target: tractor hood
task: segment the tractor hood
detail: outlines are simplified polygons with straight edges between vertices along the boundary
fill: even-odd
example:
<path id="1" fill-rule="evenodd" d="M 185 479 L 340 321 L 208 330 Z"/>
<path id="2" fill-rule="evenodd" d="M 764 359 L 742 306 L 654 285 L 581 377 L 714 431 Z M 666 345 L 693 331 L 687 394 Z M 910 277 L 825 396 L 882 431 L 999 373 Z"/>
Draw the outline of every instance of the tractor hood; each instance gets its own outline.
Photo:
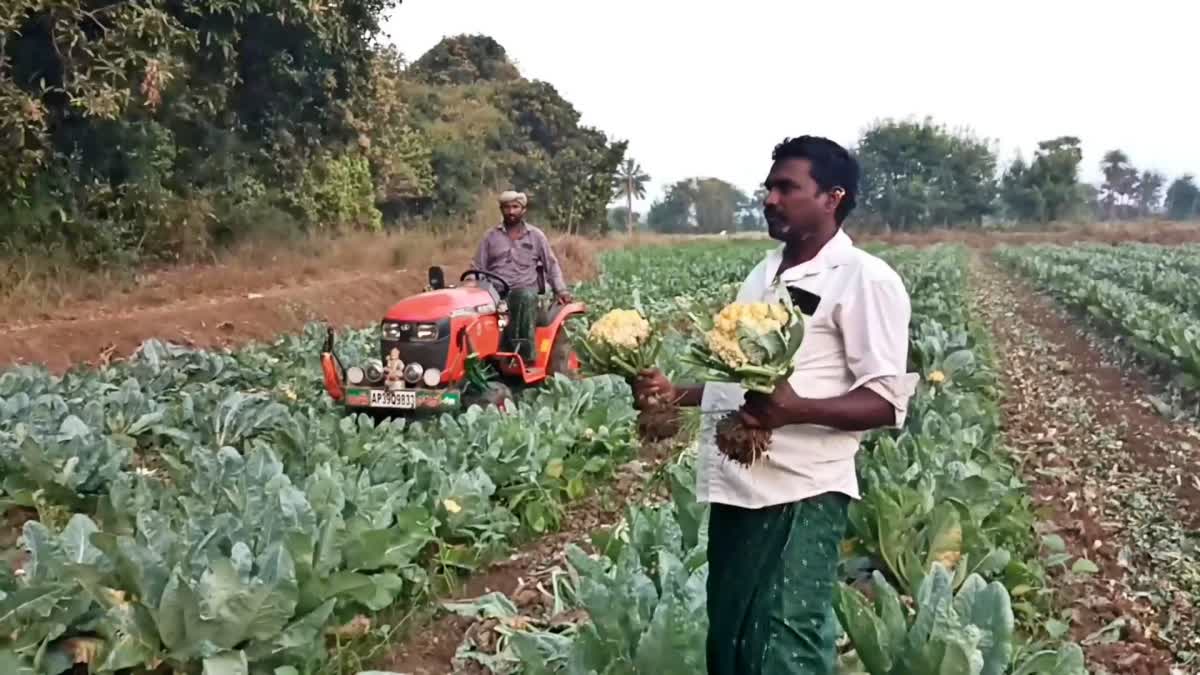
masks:
<path id="1" fill-rule="evenodd" d="M 459 287 L 425 292 L 411 297 L 397 303 L 390 308 L 384 317 L 384 321 L 409 322 L 436 322 L 448 319 L 459 310 L 486 312 L 495 312 L 496 298 L 487 290 L 476 287 Z"/>

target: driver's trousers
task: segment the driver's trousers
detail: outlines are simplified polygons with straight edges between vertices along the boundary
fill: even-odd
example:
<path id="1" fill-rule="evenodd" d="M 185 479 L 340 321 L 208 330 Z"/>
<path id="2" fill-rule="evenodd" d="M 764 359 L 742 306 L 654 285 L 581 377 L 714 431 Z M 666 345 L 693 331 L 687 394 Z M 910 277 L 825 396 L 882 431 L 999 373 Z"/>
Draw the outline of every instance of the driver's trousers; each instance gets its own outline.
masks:
<path id="1" fill-rule="evenodd" d="M 512 350 L 521 356 L 528 364 L 533 359 L 538 299 L 537 291 L 533 289 L 525 289 L 518 288 L 510 290 L 506 300 L 509 311 L 509 323 L 505 329 L 503 337 L 506 344 L 511 346 Z"/>

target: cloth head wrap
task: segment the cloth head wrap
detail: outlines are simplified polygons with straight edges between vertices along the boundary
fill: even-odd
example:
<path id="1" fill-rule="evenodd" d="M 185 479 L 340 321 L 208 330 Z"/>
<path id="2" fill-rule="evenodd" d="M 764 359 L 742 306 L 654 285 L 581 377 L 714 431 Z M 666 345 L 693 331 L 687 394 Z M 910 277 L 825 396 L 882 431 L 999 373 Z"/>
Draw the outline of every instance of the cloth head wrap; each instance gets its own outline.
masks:
<path id="1" fill-rule="evenodd" d="M 502 193 L 499 198 L 499 204 L 502 205 L 514 202 L 518 203 L 523 207 L 527 205 L 527 196 L 523 193 L 509 190 Z"/>

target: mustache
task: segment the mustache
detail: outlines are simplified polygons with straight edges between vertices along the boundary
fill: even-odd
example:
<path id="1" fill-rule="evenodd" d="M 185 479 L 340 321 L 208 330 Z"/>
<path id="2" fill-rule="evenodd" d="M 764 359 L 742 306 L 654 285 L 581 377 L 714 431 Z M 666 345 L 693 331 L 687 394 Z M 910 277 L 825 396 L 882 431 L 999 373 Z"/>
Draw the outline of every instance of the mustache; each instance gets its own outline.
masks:
<path id="1" fill-rule="evenodd" d="M 768 219 L 775 218 L 779 217 L 781 215 L 779 209 L 773 206 L 766 206 L 763 210 L 764 217 Z"/>

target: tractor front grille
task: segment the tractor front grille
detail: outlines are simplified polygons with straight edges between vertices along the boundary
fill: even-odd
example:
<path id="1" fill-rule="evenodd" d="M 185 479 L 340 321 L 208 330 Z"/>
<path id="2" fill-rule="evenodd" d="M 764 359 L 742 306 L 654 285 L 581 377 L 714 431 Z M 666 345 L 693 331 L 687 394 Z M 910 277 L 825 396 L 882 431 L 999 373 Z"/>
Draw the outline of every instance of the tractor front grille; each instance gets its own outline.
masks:
<path id="1" fill-rule="evenodd" d="M 392 349 L 397 349 L 400 358 L 405 364 L 418 363 L 425 369 L 436 368 L 444 371 L 447 367 L 450 343 L 448 335 L 434 342 L 388 341 L 381 341 L 381 360 L 386 364 Z"/>

